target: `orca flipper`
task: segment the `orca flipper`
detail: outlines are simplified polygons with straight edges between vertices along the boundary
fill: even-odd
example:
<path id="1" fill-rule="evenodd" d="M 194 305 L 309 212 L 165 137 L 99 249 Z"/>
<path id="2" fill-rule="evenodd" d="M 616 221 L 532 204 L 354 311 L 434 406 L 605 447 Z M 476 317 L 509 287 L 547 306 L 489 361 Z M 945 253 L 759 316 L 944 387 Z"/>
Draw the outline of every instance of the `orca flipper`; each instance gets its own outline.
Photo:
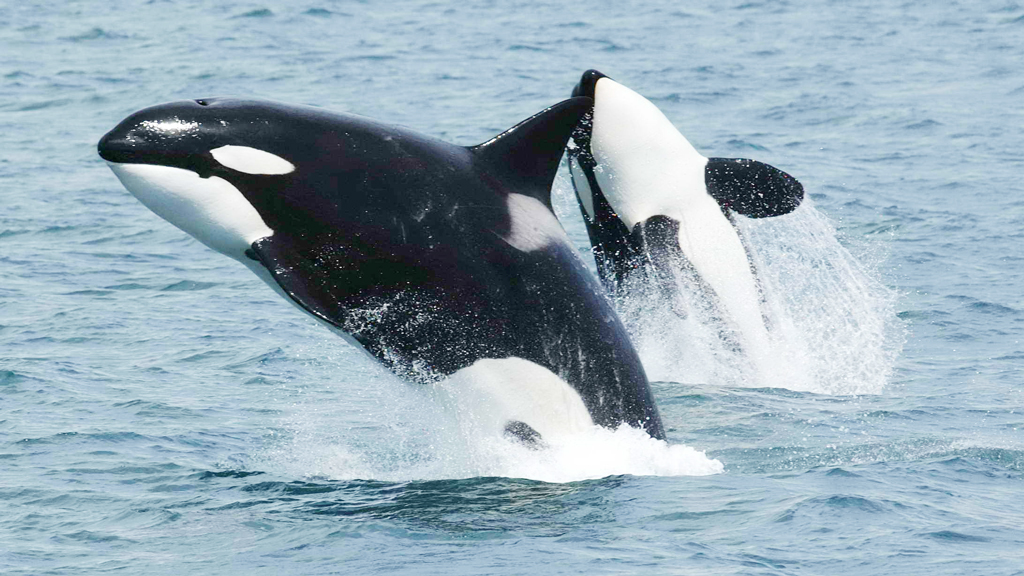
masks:
<path id="1" fill-rule="evenodd" d="M 329 277 L 317 268 L 317 263 L 297 256 L 303 252 L 296 249 L 295 243 L 289 241 L 280 235 L 275 235 L 256 240 L 246 252 L 247 257 L 260 263 L 265 267 L 282 291 L 301 308 L 315 317 L 342 330 L 340 310 L 331 310 L 326 303 L 337 301 L 333 298 L 322 298 L 320 294 L 328 289 Z"/>
<path id="2" fill-rule="evenodd" d="M 574 97 L 559 103 L 523 121 L 482 144 L 469 148 L 478 162 L 486 164 L 493 175 L 512 191 L 532 196 L 551 208 L 550 189 L 568 140 L 579 121 L 592 107 L 594 101 L 585 97 Z"/>
<path id="3" fill-rule="evenodd" d="M 804 195 L 803 186 L 792 176 L 772 166 L 755 160 L 720 158 L 709 158 L 705 170 L 705 182 L 707 191 L 721 206 L 751 218 L 773 217 L 790 213 L 801 203 Z"/>

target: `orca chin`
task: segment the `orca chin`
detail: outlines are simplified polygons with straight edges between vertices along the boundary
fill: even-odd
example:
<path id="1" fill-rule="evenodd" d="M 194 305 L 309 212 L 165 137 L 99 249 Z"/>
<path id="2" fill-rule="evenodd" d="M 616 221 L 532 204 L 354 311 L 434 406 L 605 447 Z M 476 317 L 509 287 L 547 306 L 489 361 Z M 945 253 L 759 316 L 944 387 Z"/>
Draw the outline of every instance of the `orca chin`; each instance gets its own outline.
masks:
<path id="1" fill-rule="evenodd" d="M 569 151 L 570 175 L 593 249 L 601 282 L 612 295 L 624 297 L 627 285 L 640 276 L 657 279 L 663 293 L 670 299 L 678 288 L 671 269 L 681 267 L 696 272 L 704 289 L 716 299 L 722 317 L 740 336 L 740 345 L 755 357 L 767 357 L 769 340 L 760 305 L 760 292 L 747 253 L 733 222 L 734 214 L 757 218 L 787 215 L 801 203 L 804 193 L 802 185 L 787 173 L 756 160 L 705 157 L 696 150 L 655 105 L 642 96 L 595 70 L 588 70 L 573 90 L 573 95 L 587 96 L 595 104 L 574 132 Z"/>
<path id="2" fill-rule="evenodd" d="M 142 203 L 158 215 L 171 222 L 209 247 L 221 253 L 241 261 L 253 243 L 274 234 L 256 210 L 230 181 L 219 177 L 202 178 L 195 172 L 177 167 L 152 164 L 120 163 L 108 161 L 110 168 L 125 187 Z"/>
<path id="3" fill-rule="evenodd" d="M 592 100 L 579 96 L 554 105 L 480 145 L 463 147 L 362 117 L 272 102 L 218 98 L 177 102 L 147 108 L 127 117 L 99 141 L 98 150 L 125 187 L 152 211 L 210 247 L 245 264 L 279 294 L 396 373 L 414 382 L 448 382 L 479 401 L 492 432 L 529 445 L 596 425 L 613 428 L 625 423 L 664 439 L 664 430 L 644 371 L 625 329 L 603 291 L 586 269 L 551 210 L 550 191 L 564 148 L 579 119 L 592 108 Z"/>

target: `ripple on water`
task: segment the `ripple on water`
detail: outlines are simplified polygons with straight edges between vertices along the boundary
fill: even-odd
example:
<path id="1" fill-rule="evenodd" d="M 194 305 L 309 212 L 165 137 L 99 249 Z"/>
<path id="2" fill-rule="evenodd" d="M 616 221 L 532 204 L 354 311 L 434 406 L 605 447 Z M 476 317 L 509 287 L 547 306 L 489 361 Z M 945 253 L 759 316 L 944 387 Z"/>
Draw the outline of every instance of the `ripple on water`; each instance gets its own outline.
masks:
<path id="1" fill-rule="evenodd" d="M 183 280 L 164 287 L 161 291 L 166 292 L 189 291 L 199 291 L 209 289 L 218 286 L 218 283 L 210 282 L 202 282 L 187 280 Z"/>
<path id="2" fill-rule="evenodd" d="M 104 287 L 104 290 L 126 291 L 131 290 L 149 290 L 154 288 L 147 285 L 131 282 L 128 283 L 118 284 Z"/>
<path id="3" fill-rule="evenodd" d="M 112 32 L 99 27 L 95 27 L 85 32 L 75 35 L 62 38 L 61 39 L 77 43 L 104 40 L 116 40 L 129 38 L 130 36 L 123 34 Z"/>
<path id="4" fill-rule="evenodd" d="M 113 404 L 113 408 L 127 409 L 137 417 L 144 418 L 155 418 L 175 420 L 176 419 L 190 419 L 200 417 L 200 412 L 187 408 L 158 402 L 148 401 L 138 399 L 126 402 Z"/>
<path id="5" fill-rule="evenodd" d="M 309 16 L 321 17 L 346 16 L 347 14 L 336 12 L 323 8 L 309 8 L 302 13 Z"/>
<path id="6" fill-rule="evenodd" d="M 63 107 L 73 102 L 73 100 L 69 98 L 57 98 L 31 102 L 8 106 L 11 109 L 16 112 L 26 112 L 44 110 Z"/>
<path id="7" fill-rule="evenodd" d="M 64 538 L 72 540 L 84 541 L 89 543 L 118 544 L 137 544 L 138 541 L 108 533 L 104 533 L 85 530 L 81 530 L 73 533 L 65 534 L 58 536 L 58 538 Z"/>
<path id="8" fill-rule="evenodd" d="M 861 478 L 861 475 L 839 468 L 833 468 L 826 473 L 826 476 L 832 477 L 851 478 Z"/>
<path id="9" fill-rule="evenodd" d="M 120 432 L 80 433 L 73 432 L 62 432 L 47 436 L 32 438 L 24 438 L 16 443 L 20 445 L 34 445 L 80 443 L 84 444 L 99 443 L 118 443 L 148 441 L 153 441 L 157 438 L 127 431 Z"/>
<path id="10" fill-rule="evenodd" d="M 69 468 L 65 471 L 74 474 L 101 475 L 107 475 L 122 476 L 129 475 L 133 476 L 140 475 L 152 475 L 157 474 L 166 475 L 167 471 L 181 470 L 182 466 L 172 463 L 166 463 L 166 464 L 154 466 L 136 466 L 120 465 L 109 468 Z"/>
<path id="11" fill-rule="evenodd" d="M 0 386 L 6 387 L 3 390 L 8 393 L 17 391 L 17 384 L 30 380 L 27 376 L 11 370 L 0 370 Z"/>
<path id="12" fill-rule="evenodd" d="M 960 542 L 965 543 L 990 542 L 992 538 L 971 535 L 944 529 L 943 531 L 922 533 L 922 536 L 945 542 L 950 542 L 955 543 Z"/>
<path id="13" fill-rule="evenodd" d="M 233 18 L 253 18 L 257 19 L 268 18 L 272 17 L 275 15 L 273 11 L 267 8 L 257 9 L 242 13 Z"/>

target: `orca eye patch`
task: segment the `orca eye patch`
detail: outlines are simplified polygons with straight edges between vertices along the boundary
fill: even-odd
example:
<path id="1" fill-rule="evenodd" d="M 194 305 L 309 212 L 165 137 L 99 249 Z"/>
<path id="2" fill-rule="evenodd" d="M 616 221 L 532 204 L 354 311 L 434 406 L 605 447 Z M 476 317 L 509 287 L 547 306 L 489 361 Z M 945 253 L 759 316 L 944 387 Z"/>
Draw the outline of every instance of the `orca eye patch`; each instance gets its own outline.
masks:
<path id="1" fill-rule="evenodd" d="M 226 145 L 209 151 L 215 160 L 227 168 L 240 172 L 253 175 L 281 175 L 290 173 L 295 170 L 295 166 L 287 160 L 269 152 L 245 146 Z"/>

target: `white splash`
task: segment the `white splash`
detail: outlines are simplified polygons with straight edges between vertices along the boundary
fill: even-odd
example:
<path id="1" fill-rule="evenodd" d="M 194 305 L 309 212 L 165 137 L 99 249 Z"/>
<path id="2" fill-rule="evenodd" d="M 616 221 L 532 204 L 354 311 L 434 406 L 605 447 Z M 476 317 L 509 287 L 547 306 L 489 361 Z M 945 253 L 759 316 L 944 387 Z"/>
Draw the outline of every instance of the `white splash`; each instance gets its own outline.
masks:
<path id="1" fill-rule="evenodd" d="M 653 439 L 643 431 L 625 425 L 614 431 L 591 425 L 573 432 L 546 438 L 540 450 L 502 436 L 496 427 L 480 426 L 477 418 L 487 413 L 486 406 L 475 406 L 449 385 L 413 386 L 379 370 L 350 399 L 332 405 L 315 399 L 295 405 L 284 423 L 283 432 L 252 458 L 251 468 L 297 478 L 341 480 L 368 479 L 399 482 L 403 481 L 492 477 L 524 478 L 550 482 L 569 482 L 627 474 L 634 475 L 689 476 L 722 473 L 722 463 L 691 447 Z M 366 421 L 352 425 L 355 412 Z M 350 423 L 339 429 L 339 422 Z"/>
<path id="2" fill-rule="evenodd" d="M 651 287 L 637 286 L 620 308 L 652 380 L 711 383 L 755 387 L 774 387 L 828 394 L 878 394 L 888 381 L 904 340 L 903 326 L 895 315 L 896 292 L 881 282 L 877 270 L 865 265 L 839 242 L 832 224 L 809 201 L 787 216 L 757 220 L 737 217 L 737 223 L 756 269 L 769 336 L 771 355 L 756 363 L 728 338 L 727 331 L 715 317 L 715 304 L 691 275 L 679 273 L 680 298 L 670 305 L 650 296 Z"/>

